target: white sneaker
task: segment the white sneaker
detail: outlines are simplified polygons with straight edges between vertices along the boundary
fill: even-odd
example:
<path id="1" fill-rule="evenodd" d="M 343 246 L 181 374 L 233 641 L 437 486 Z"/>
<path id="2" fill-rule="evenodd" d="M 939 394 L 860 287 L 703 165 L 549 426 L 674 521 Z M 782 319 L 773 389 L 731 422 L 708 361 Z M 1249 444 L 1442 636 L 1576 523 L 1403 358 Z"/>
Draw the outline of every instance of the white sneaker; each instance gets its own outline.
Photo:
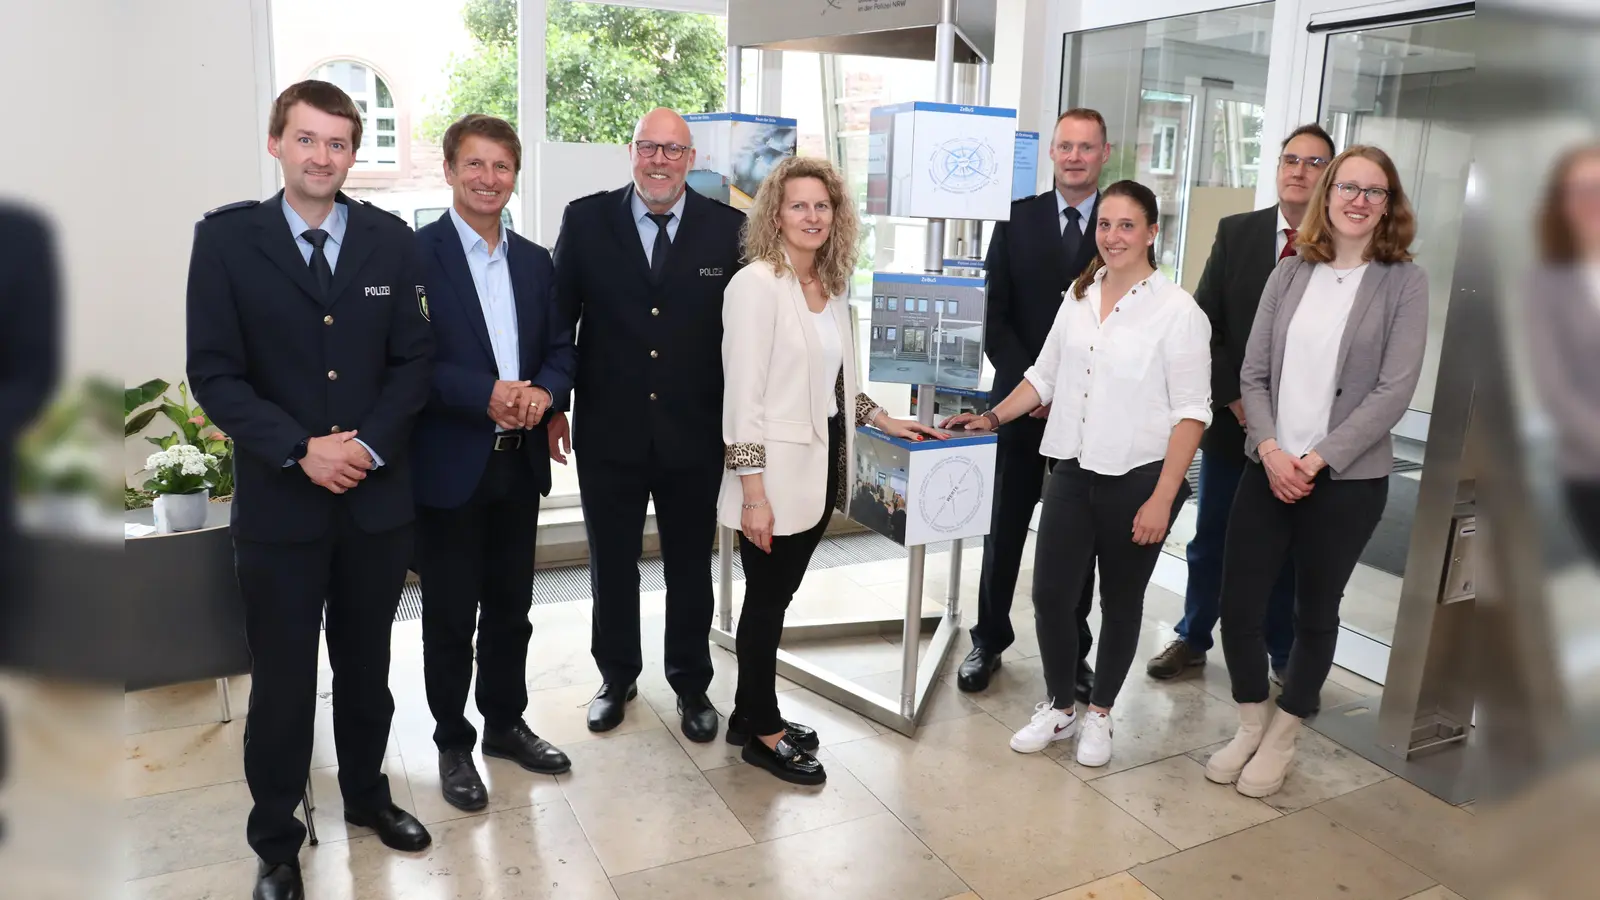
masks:
<path id="1" fill-rule="evenodd" d="M 1078 719 L 1075 709 L 1061 710 L 1053 708 L 1051 700 L 1038 704 L 1030 723 L 1015 733 L 1009 742 L 1012 750 L 1023 753 L 1039 752 L 1053 742 L 1068 739 L 1078 732 Z"/>
<path id="2" fill-rule="evenodd" d="M 1111 757 L 1112 741 L 1112 727 L 1110 717 L 1106 714 L 1088 710 L 1077 747 L 1077 763 L 1087 767 L 1098 767 L 1106 765 Z"/>

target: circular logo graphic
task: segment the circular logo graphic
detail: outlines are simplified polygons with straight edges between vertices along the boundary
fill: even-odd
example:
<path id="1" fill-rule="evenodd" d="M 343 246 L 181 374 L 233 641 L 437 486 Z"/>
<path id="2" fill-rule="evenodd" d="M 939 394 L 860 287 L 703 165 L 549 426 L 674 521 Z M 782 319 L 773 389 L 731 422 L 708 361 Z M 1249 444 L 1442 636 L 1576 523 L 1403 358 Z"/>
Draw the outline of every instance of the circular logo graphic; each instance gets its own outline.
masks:
<path id="1" fill-rule="evenodd" d="M 943 142 L 936 147 L 929 160 L 929 177 L 937 188 L 955 193 L 969 193 L 980 190 L 994 183 L 999 167 L 999 160 L 994 150 L 987 142 L 972 138 L 953 138 Z"/>
<path id="2" fill-rule="evenodd" d="M 967 456 L 952 456 L 938 462 L 923 480 L 920 488 L 919 509 L 924 522 L 934 530 L 945 533 L 955 532 L 967 526 L 982 508 L 985 494 L 983 473 L 975 461 Z"/>

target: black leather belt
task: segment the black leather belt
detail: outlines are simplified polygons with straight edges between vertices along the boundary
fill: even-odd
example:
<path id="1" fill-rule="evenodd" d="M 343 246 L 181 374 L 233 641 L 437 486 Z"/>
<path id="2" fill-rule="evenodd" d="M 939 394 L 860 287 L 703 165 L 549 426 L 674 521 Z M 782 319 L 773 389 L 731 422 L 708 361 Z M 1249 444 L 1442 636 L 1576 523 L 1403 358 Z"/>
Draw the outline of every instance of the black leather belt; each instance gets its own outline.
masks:
<path id="1" fill-rule="evenodd" d="M 504 432 L 496 434 L 493 451 L 508 451 L 519 450 L 523 447 L 524 435 L 516 432 Z"/>

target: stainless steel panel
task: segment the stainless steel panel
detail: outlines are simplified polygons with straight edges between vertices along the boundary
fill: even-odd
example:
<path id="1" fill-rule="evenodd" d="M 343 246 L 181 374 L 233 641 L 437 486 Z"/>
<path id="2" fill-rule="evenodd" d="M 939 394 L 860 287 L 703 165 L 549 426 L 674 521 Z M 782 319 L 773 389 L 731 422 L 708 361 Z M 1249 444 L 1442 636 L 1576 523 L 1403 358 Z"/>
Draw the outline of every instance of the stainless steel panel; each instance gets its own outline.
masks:
<path id="1" fill-rule="evenodd" d="M 935 30 L 941 19 L 941 6 L 951 0 L 740 0 L 729 5 L 728 39 L 731 46 L 932 60 L 935 52 Z M 959 34 L 954 58 L 958 62 L 992 61 L 995 36 L 996 0 L 956 0 L 953 21 Z"/>

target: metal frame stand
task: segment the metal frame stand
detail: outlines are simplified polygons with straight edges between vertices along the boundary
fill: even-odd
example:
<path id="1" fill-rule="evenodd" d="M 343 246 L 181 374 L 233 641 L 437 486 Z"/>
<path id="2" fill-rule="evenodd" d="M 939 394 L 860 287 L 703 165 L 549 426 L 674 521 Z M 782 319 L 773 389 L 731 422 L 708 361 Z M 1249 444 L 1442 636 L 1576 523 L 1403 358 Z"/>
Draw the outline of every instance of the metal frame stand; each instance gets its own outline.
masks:
<path id="1" fill-rule="evenodd" d="M 950 552 L 950 574 L 946 610 L 939 614 L 922 614 L 926 548 L 920 545 L 909 549 L 905 612 L 901 619 L 839 620 L 785 627 L 781 639 L 786 643 L 870 635 L 881 636 L 900 632 L 903 646 L 899 698 L 887 698 L 780 647 L 777 654 L 777 673 L 846 708 L 908 736 L 915 733 L 930 693 L 960 630 L 960 577 L 962 562 L 961 541 L 953 541 Z M 717 615 L 709 636 L 717 645 L 736 652 L 732 605 L 734 530 L 718 527 L 720 578 Z M 936 101 L 948 104 L 954 100 L 956 34 L 954 0 L 943 0 L 935 35 Z M 931 274 L 942 273 L 945 254 L 945 220 L 929 219 L 924 269 Z M 730 110 L 738 111 L 740 78 L 739 47 L 728 48 L 727 99 Z M 918 420 L 930 426 L 935 421 L 934 385 L 920 385 L 919 390 Z M 925 660 L 918 664 L 924 629 L 932 630 L 932 641 Z M 982 62 L 979 81 L 982 100 L 987 101 L 988 64 Z"/>

